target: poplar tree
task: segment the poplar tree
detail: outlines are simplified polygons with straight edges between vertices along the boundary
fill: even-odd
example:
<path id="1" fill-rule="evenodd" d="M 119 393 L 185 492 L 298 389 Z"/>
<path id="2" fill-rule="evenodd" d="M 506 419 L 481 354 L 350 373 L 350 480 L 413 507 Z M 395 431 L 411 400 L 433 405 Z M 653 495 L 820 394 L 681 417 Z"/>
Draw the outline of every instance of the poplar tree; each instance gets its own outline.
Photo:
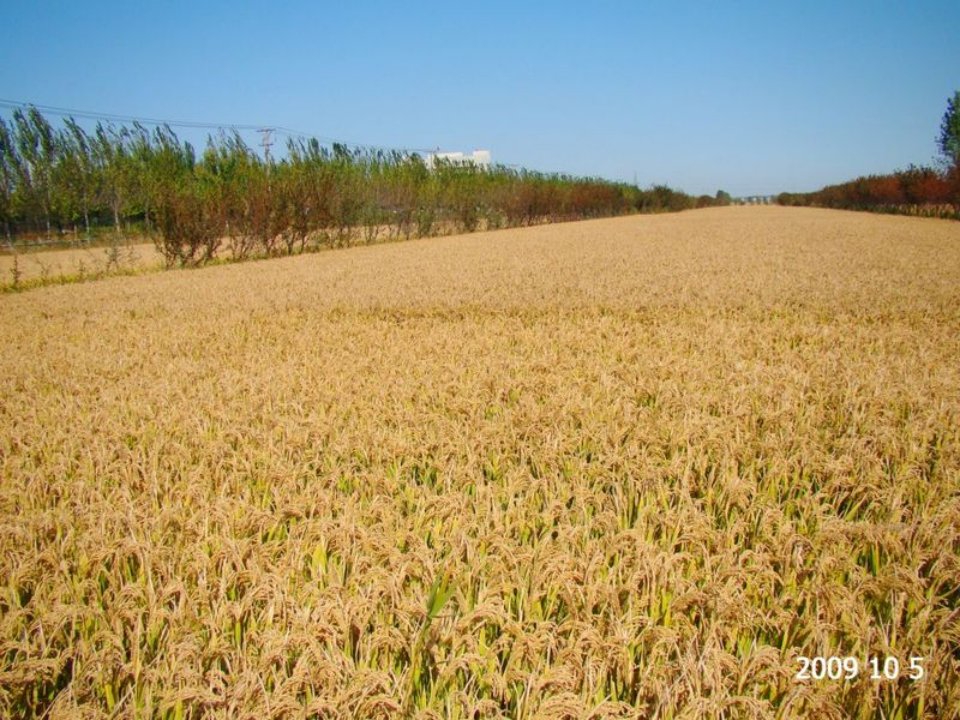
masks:
<path id="1" fill-rule="evenodd" d="M 948 99 L 947 109 L 942 119 L 940 135 L 938 139 L 938 143 L 941 153 L 948 164 L 954 168 L 960 167 L 960 91 L 956 91 L 952 98 Z"/>

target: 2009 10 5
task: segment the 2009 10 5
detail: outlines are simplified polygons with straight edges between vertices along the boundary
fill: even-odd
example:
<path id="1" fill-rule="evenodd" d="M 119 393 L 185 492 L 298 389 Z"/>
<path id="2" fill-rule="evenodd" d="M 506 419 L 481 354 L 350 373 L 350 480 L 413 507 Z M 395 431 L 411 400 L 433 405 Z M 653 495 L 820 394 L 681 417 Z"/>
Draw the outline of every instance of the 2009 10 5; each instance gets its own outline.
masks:
<path id="1" fill-rule="evenodd" d="M 925 674 L 923 666 L 924 658 L 920 656 L 910 656 L 908 665 L 902 666 L 897 656 L 869 657 L 864 661 L 852 656 L 816 656 L 812 657 L 798 656 L 800 667 L 794 678 L 799 681 L 816 680 L 852 680 L 860 675 L 862 666 L 866 666 L 870 679 L 876 681 L 894 681 L 902 676 L 914 681 L 921 680 Z"/>

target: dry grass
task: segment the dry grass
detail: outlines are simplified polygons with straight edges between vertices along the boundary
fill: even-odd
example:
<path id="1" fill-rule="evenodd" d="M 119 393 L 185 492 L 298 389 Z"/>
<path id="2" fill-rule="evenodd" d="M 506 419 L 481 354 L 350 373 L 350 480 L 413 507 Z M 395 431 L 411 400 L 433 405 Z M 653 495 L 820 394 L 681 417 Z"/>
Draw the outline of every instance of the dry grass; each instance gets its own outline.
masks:
<path id="1" fill-rule="evenodd" d="M 98 247 L 13 253 L 5 249 L 0 256 L 0 289 L 12 287 L 22 284 L 51 284 L 139 270 L 147 270 L 162 267 L 164 259 L 152 243 L 126 243 L 112 247 Z"/>
<path id="2" fill-rule="evenodd" d="M 666 216 L 643 216 L 420 241 L 46 289 L 0 298 L 0 518 L 0 713 L 13 717 L 574 717 L 956 717 L 960 701 L 960 225 L 942 221 L 784 208 L 729 208 Z M 924 656 L 927 678 L 918 682 L 796 682 L 797 655 Z"/>

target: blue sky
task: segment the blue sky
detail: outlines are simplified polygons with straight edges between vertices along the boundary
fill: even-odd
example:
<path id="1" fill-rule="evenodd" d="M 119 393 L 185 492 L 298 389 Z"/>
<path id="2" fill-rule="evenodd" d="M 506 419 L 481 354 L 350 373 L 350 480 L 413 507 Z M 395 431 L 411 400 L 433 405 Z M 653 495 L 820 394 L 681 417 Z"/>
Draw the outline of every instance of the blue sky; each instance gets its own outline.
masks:
<path id="1" fill-rule="evenodd" d="M 697 194 L 724 188 L 735 195 L 811 190 L 832 182 L 934 161 L 936 136 L 947 99 L 960 85 L 960 2 L 545 2 L 427 3 L 55 2 L 2 0 L 0 31 L 0 98 L 133 116 L 292 127 L 329 138 L 393 147 L 491 150 L 495 161 L 537 169 L 669 185 Z M 181 136 L 202 143 L 203 133 L 177 130 Z"/>

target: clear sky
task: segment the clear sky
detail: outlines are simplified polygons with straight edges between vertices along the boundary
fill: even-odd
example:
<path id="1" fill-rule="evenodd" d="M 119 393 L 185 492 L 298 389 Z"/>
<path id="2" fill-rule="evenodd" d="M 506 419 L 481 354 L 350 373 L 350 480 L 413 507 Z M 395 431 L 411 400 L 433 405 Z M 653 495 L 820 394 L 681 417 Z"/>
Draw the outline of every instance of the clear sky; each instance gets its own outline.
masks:
<path id="1" fill-rule="evenodd" d="M 602 2 L 247 2 L 61 2 L 0 0 L 0 97 L 4 99 L 135 116 L 291 127 L 329 138 L 385 146 L 453 150 L 490 149 L 496 162 L 652 184 L 661 182 L 697 194 L 724 189 L 736 195 L 812 190 L 832 182 L 934 161 L 939 124 L 949 96 L 960 87 L 960 1 L 935 2 Z M 203 133 L 177 130 L 183 138 L 202 141 Z"/>

